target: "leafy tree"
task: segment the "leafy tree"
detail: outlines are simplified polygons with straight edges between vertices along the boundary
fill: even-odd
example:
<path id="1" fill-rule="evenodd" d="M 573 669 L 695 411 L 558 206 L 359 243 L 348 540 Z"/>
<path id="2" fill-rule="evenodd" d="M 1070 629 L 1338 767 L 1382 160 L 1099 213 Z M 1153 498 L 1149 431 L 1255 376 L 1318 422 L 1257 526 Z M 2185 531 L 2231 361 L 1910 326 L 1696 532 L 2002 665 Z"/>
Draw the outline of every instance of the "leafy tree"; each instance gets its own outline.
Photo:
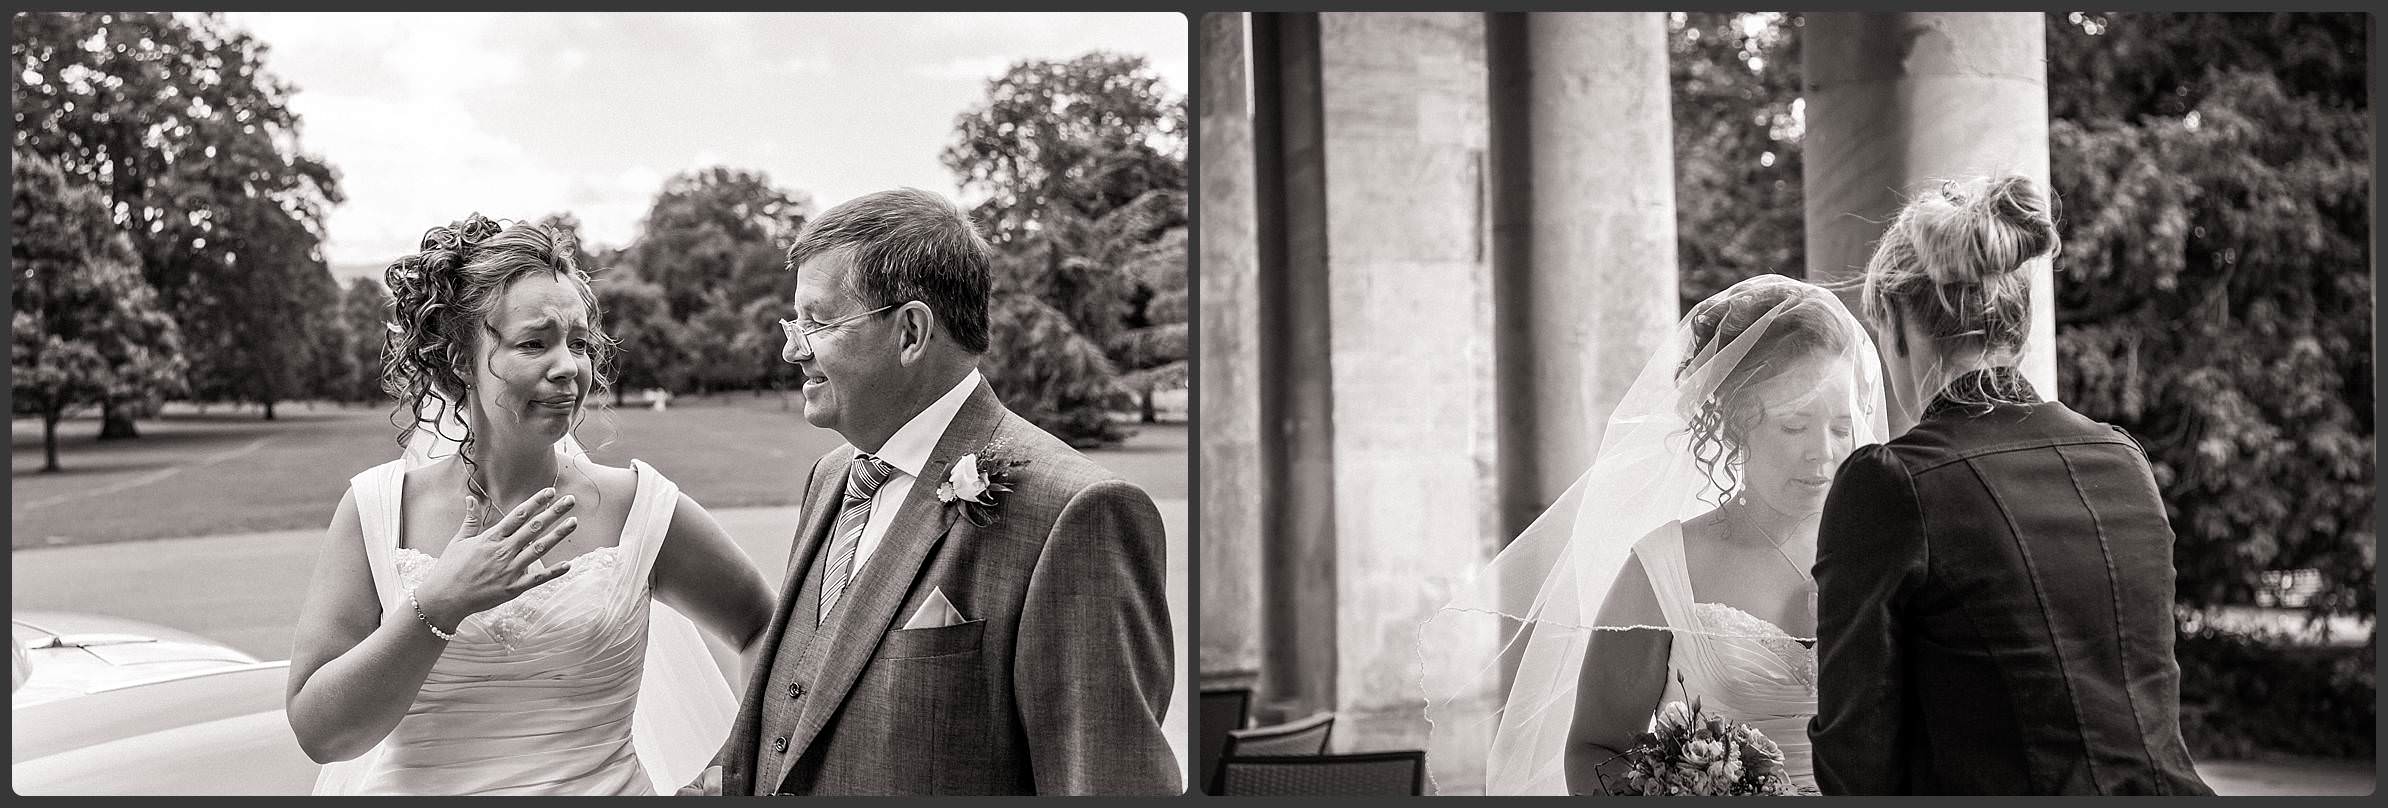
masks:
<path id="1" fill-rule="evenodd" d="M 1042 228 L 1014 247 L 1030 255 L 1043 252 L 1042 266 L 1030 260 L 1013 264 L 1016 268 L 1039 270 L 1020 278 L 1022 285 L 1067 318 L 1077 334 L 1104 348 L 1124 388 L 1135 391 L 1146 421 L 1154 420 L 1152 398 L 1157 387 L 1185 385 L 1187 350 L 1187 246 L 1184 226 L 1169 227 L 1152 236 L 1158 222 L 1182 217 L 1185 196 L 1172 190 L 1156 190 L 1098 217 L 1086 217 L 1069 205 L 1048 212 Z"/>
<path id="2" fill-rule="evenodd" d="M 788 302 L 783 299 L 758 298 L 746 302 L 739 310 L 740 331 L 731 346 L 734 354 L 753 366 L 753 390 L 758 397 L 765 388 L 784 390 L 801 384 L 802 371 L 781 358 L 786 339 L 778 321 L 788 313 Z"/>
<path id="3" fill-rule="evenodd" d="M 627 391 L 652 389 L 681 390 L 687 383 L 687 353 L 685 329 L 670 314 L 663 288 L 632 275 L 611 273 L 598 277 L 594 285 L 608 335 L 616 340 L 616 377 L 612 382 L 616 407 L 621 406 Z"/>
<path id="4" fill-rule="evenodd" d="M 1182 98 L 1169 96 L 1142 58 L 1097 52 L 1066 61 L 1023 61 L 989 84 L 985 103 L 963 115 L 943 159 L 969 189 L 987 197 L 974 212 L 1000 251 L 989 376 L 1011 405 L 1044 414 L 1030 419 L 1076 443 L 1095 446 L 1125 437 L 1109 420 L 1109 410 L 1129 402 L 1129 390 L 1141 393 L 1149 414 L 1152 389 L 1184 381 L 1186 176 L 1184 171 L 1185 109 Z"/>
<path id="5" fill-rule="evenodd" d="M 784 245 L 798 233 L 813 210 L 810 196 L 778 189 L 761 173 L 718 167 L 678 175 L 668 182 L 649 210 L 641 235 L 625 256 L 642 278 L 663 287 L 673 317 L 688 323 L 705 307 L 707 293 L 722 293 L 739 305 L 761 298 L 785 301 L 793 295 L 793 277 L 785 271 Z"/>
<path id="6" fill-rule="evenodd" d="M 377 280 L 369 278 L 357 278 L 350 281 L 340 303 L 338 332 L 343 336 L 343 350 L 348 358 L 341 365 L 348 374 L 335 388 L 338 401 L 379 402 L 387 399 L 380 383 L 389 305 L 388 293 Z"/>
<path id="7" fill-rule="evenodd" d="M 691 376 L 700 394 L 727 389 L 744 389 L 755 384 L 761 375 L 752 355 L 741 352 L 740 341 L 752 328 L 739 309 L 721 289 L 714 289 L 704 295 L 696 315 L 685 323 Z"/>
<path id="8" fill-rule="evenodd" d="M 1107 414 L 1126 405 L 1129 392 L 1118 383 L 1118 374 L 1102 347 L 1076 332 L 1067 316 L 1034 294 L 1000 281 L 991 299 L 991 343 L 996 346 L 1034 346 L 1026 350 L 991 350 L 984 360 L 984 374 L 1006 404 L 1025 419 L 1075 446 L 1089 447 L 1118 442 L 1126 432 L 1111 421 Z M 1015 265 L 1022 259 L 1007 255 L 1002 263 Z M 1023 273 L 1005 270 L 998 277 L 1015 277 Z"/>
<path id="9" fill-rule="evenodd" d="M 1136 392 L 1140 405 L 1140 417 L 1144 423 L 1156 422 L 1155 393 L 1163 389 L 1183 389 L 1189 384 L 1189 286 L 1186 228 L 1176 228 L 1145 248 L 1147 259 L 1130 264 L 1130 275 L 1135 278 L 1139 291 L 1130 302 L 1132 310 L 1126 329 L 1112 339 L 1106 350 L 1122 371 L 1122 385 Z"/>
<path id="10" fill-rule="evenodd" d="M 2315 569 L 2323 572 L 2323 590 L 2307 605 L 2314 613 L 2375 613 L 2370 113 L 2367 104 L 2367 20 L 2358 14 L 2131 14 L 2049 15 L 2053 182 L 2063 204 L 2064 252 L 2060 260 L 2057 306 L 2062 397 L 2088 415 L 2124 426 L 2148 449 L 2177 534 L 2178 592 L 2187 606 L 2253 602 L 2274 570 Z"/>
<path id="11" fill-rule="evenodd" d="M 315 235 L 290 217 L 244 209 L 228 220 L 219 234 L 225 266 L 197 278 L 185 292 L 182 308 L 187 316 L 209 322 L 216 327 L 188 334 L 193 396 L 204 401 L 231 401 L 260 404 L 265 420 L 275 419 L 276 403 L 309 395 L 320 343 L 313 336 L 333 326 L 342 293 L 317 249 Z"/>
<path id="12" fill-rule="evenodd" d="M 960 116 L 956 138 L 941 155 L 946 166 L 961 176 L 964 189 L 988 196 L 973 212 L 997 244 L 1024 238 L 1050 210 L 1066 205 L 1082 216 L 1097 217 L 1161 188 L 1184 192 L 1187 115 L 1183 97 L 1172 97 L 1143 57 L 1096 51 L 1067 61 L 1029 60 L 1016 63 L 1002 76 L 989 81 L 985 103 Z M 1182 212 L 1175 220 L 1154 223 L 1157 228 L 1184 224 Z"/>
<path id="13" fill-rule="evenodd" d="M 1671 15 L 1668 38 L 1671 82 L 1681 306 L 1683 310 L 1741 280 L 1764 273 L 1805 274 L 1800 105 L 1802 16 L 1773 13 L 1677 12 Z"/>
<path id="14" fill-rule="evenodd" d="M 357 354 L 350 349 L 355 340 L 347 314 L 347 295 L 334 280 L 326 311 L 321 315 L 319 326 L 308 335 L 310 342 L 304 373 L 304 397 L 337 402 L 349 400 L 350 385 L 357 374 Z"/>
<path id="15" fill-rule="evenodd" d="M 53 160 L 17 151 L 12 162 L 12 398 L 14 411 L 40 416 L 44 427 L 45 471 L 59 471 L 55 428 L 63 416 L 79 408 L 114 401 L 162 397 L 180 390 L 185 372 L 178 329 L 139 274 L 132 246 L 109 219 L 107 205 L 98 190 L 64 174 Z"/>
<path id="16" fill-rule="evenodd" d="M 64 172 L 98 187 L 112 221 L 133 240 L 141 272 L 192 344 L 237 351 L 275 348 L 257 340 L 300 336 L 282 328 L 261 333 L 241 318 L 193 300 L 194 287 L 273 286 L 249 277 L 261 256 L 307 254 L 314 245 L 263 245 L 262 234 L 319 236 L 323 210 L 342 199 L 331 167 L 298 150 L 299 122 L 286 103 L 292 89 L 263 68 L 266 46 L 211 14 L 184 17 L 166 13 L 22 13 L 13 17 L 14 145 L 19 151 L 53 158 Z M 128 401 L 112 399 L 103 404 L 110 418 L 103 434 L 132 435 Z M 285 221 L 235 237 L 236 222 Z M 237 378 L 205 380 L 209 390 L 238 385 Z M 223 365 L 202 365 L 193 372 L 207 373 Z M 248 261 L 231 244 L 243 241 Z M 246 398 L 271 398 L 281 394 L 251 393 Z"/>

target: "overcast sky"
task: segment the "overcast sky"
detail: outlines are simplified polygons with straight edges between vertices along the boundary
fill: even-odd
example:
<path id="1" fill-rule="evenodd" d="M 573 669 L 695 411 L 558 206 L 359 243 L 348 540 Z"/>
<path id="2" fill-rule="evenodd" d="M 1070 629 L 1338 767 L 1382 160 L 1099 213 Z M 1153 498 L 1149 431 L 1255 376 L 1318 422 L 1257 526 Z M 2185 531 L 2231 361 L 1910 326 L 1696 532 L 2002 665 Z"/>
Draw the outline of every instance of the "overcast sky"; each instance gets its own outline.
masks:
<path id="1" fill-rule="evenodd" d="M 329 214 L 326 257 L 345 277 L 409 251 L 424 230 L 477 211 L 499 218 L 530 218 L 565 210 L 580 216 L 592 245 L 624 245 L 667 177 L 712 164 L 760 170 L 782 189 L 811 195 L 818 209 L 872 191 L 908 185 L 960 196 L 954 175 L 937 161 L 957 116 L 983 98 L 985 83 L 1017 59 L 1066 59 L 1097 48 L 1146 56 L 1176 98 L 1187 91 L 1187 22 L 1181 14 L 455 14 L 233 13 L 227 17 L 270 45 L 267 68 L 299 89 L 290 102 L 303 119 L 302 147 L 338 168 L 347 201 Z"/>

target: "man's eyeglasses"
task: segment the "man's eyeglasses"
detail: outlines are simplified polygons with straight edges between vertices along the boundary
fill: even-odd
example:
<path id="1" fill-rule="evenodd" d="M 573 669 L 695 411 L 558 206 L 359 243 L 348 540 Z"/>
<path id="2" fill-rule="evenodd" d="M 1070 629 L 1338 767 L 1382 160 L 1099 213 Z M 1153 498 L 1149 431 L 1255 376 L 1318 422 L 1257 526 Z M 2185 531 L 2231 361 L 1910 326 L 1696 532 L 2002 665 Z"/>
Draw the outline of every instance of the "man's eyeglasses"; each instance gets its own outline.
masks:
<path id="1" fill-rule="evenodd" d="M 782 319 L 778 321 L 789 344 L 790 350 L 783 352 L 783 359 L 792 363 L 810 358 L 813 354 L 809 339 L 816 334 L 867 317 L 895 309 L 897 305 L 889 305 L 808 327 L 793 319 Z"/>

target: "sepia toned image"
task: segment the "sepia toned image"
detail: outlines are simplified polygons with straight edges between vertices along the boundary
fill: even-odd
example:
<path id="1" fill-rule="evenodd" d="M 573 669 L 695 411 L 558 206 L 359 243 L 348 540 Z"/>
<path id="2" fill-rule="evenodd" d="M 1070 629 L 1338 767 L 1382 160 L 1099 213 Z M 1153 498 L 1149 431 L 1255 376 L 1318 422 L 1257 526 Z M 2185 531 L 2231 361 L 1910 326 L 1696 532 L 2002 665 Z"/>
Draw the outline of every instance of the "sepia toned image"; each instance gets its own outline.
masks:
<path id="1" fill-rule="evenodd" d="M 2371 30 L 2365 15 L 2110 13 L 1452 13 L 1205 14 L 1197 23 L 1200 301 L 1199 789 L 1222 795 L 2371 794 L 2376 766 Z"/>
<path id="2" fill-rule="evenodd" d="M 1188 18 L 1179 14 L 428 14 L 41 12 L 12 17 L 12 792 L 22 795 L 1179 795 L 1192 777 Z"/>

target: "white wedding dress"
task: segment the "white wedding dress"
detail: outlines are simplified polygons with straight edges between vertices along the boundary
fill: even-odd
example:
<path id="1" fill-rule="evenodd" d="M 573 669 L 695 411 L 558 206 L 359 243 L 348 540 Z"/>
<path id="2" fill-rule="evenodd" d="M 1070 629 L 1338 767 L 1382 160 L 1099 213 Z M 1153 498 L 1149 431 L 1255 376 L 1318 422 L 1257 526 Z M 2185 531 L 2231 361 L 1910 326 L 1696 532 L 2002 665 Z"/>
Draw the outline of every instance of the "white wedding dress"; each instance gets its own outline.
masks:
<path id="1" fill-rule="evenodd" d="M 1634 551 L 1657 593 L 1661 609 L 1674 632 L 1670 644 L 1668 685 L 1658 707 L 1673 701 L 1690 702 L 1696 695 L 1706 711 L 1757 729 L 1782 749 L 1786 770 L 1797 787 L 1815 787 L 1807 724 L 1816 711 L 1816 652 L 1777 625 L 1729 604 L 1694 600 L 1680 523 L 1671 523 L 1639 544 Z"/>
<path id="2" fill-rule="evenodd" d="M 619 543 L 573 558 L 569 572 L 507 603 L 464 620 L 430 672 L 408 713 L 378 747 L 355 761 L 325 766 L 316 794 L 649 795 L 692 780 L 725 735 L 736 701 L 688 622 L 651 601 L 651 572 L 679 498 L 677 486 L 643 462 L 632 461 L 638 484 Z M 399 545 L 406 458 L 369 469 L 352 480 L 377 595 L 388 608 L 426 575 L 437 558 Z M 657 614 L 671 620 L 654 622 L 676 639 L 667 658 L 650 651 L 650 623 Z M 655 693 L 656 670 L 671 670 L 673 692 Z"/>

